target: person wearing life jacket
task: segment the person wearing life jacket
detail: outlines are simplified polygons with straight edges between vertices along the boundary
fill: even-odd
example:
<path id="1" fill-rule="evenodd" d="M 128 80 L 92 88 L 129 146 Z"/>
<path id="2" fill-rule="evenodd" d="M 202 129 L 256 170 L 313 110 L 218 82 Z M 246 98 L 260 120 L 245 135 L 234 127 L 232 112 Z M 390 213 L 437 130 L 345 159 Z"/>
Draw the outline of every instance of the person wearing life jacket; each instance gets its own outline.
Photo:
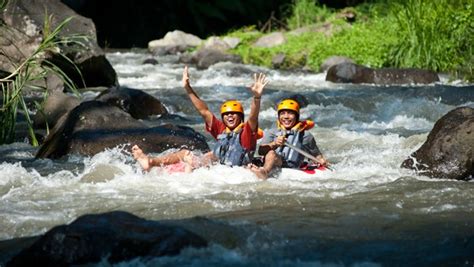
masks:
<path id="1" fill-rule="evenodd" d="M 185 162 L 184 171 L 189 171 L 198 167 L 208 165 L 215 162 L 231 166 L 246 166 L 251 162 L 253 154 L 256 148 L 256 143 L 259 132 L 258 125 L 258 116 L 260 108 L 260 101 L 263 90 L 268 82 L 264 74 L 254 74 L 254 83 L 249 89 L 253 95 L 250 112 L 247 121 L 244 121 L 244 110 L 240 102 L 236 100 L 230 100 L 223 103 L 220 110 L 220 120 L 210 111 L 206 103 L 202 100 L 198 96 L 191 86 L 189 80 L 188 68 L 186 65 L 183 72 L 183 86 L 186 91 L 189 98 L 198 112 L 204 120 L 206 129 L 216 140 L 216 146 L 209 152 L 199 157 L 195 156 L 191 151 L 185 149 L 160 157 L 149 157 L 136 145 L 132 147 L 132 153 L 135 159 L 139 162 L 143 169 L 148 171 L 152 166 L 163 166 Z"/>
<path id="2" fill-rule="evenodd" d="M 277 110 L 278 114 L 277 127 L 265 132 L 265 136 L 262 140 L 258 150 L 259 154 L 264 156 L 264 160 L 263 167 L 259 167 L 255 165 L 251 166 L 250 170 L 254 172 L 258 178 L 267 179 L 271 171 L 276 168 L 281 167 L 293 168 L 298 169 L 305 163 L 305 156 L 284 144 L 288 143 L 295 147 L 299 148 L 312 155 L 319 161 L 315 163 L 325 166 L 329 164 L 320 151 L 317 145 L 314 137 L 308 130 L 314 127 L 314 122 L 307 120 L 300 121 L 300 107 L 297 101 L 290 99 L 284 99 L 278 105 Z"/>

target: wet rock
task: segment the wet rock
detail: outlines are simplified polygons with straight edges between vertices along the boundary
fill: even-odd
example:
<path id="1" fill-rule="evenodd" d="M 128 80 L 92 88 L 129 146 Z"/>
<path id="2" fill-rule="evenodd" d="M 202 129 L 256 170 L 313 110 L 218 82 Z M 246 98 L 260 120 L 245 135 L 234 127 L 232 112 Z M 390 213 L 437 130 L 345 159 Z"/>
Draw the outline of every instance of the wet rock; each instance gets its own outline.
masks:
<path id="1" fill-rule="evenodd" d="M 56 124 L 59 119 L 65 114 L 73 109 L 80 104 L 81 100 L 76 97 L 72 95 L 66 94 L 61 91 L 52 91 L 47 97 L 45 101 L 42 106 L 42 112 L 37 112 L 33 118 L 34 128 L 45 129 L 47 125 L 49 128 L 53 128 Z"/>
<path id="2" fill-rule="evenodd" d="M 164 105 L 159 100 L 152 96 L 147 93 L 140 90 L 123 87 L 114 87 L 106 90 L 100 93 L 95 100 L 105 102 L 118 107 L 130 114 L 133 118 L 138 119 L 145 119 L 153 115 L 167 115 L 168 112 Z"/>
<path id="3" fill-rule="evenodd" d="M 36 158 L 58 158 L 72 153 L 86 155 L 93 155 L 102 151 L 107 148 L 112 148 L 122 144 L 132 145 L 137 143 L 148 153 L 154 152 L 159 153 L 171 148 L 179 148 L 186 147 L 189 149 L 198 149 L 206 152 L 209 149 L 204 136 L 196 132 L 191 128 L 183 126 L 171 125 L 165 125 L 149 128 L 143 123 L 133 118 L 127 113 L 121 109 L 112 105 L 98 101 L 88 101 L 82 103 L 61 118 L 57 124 L 51 131 L 47 138 L 36 154 Z"/>
<path id="4" fill-rule="evenodd" d="M 88 35 L 89 39 L 82 39 L 80 45 L 69 43 L 60 47 L 57 51 L 44 54 L 45 58 L 59 67 L 64 73 L 68 75 L 79 88 L 85 87 L 110 86 L 116 85 L 117 81 L 116 73 L 106 58 L 102 50 L 97 43 L 95 26 L 92 20 L 81 16 L 65 5 L 59 0 L 41 1 L 15 0 L 7 2 L 7 6 L 0 14 L 0 19 L 5 22 L 5 27 L 0 27 L 0 65 L 0 69 L 10 72 L 28 57 L 37 49 L 43 37 L 42 28 L 43 30 L 46 15 L 53 15 L 52 28 L 56 27 L 67 18 L 74 17 L 64 28 L 59 36 L 66 36 L 74 34 Z M 76 65 L 83 75 L 79 75 L 75 67 L 61 55 L 64 55 Z"/>
<path id="5" fill-rule="evenodd" d="M 382 69 L 374 70 L 374 82 L 372 83 L 379 84 L 429 84 L 439 82 L 439 78 L 437 73 L 428 70 L 414 69 L 403 69 L 386 68 Z"/>
<path id="6" fill-rule="evenodd" d="M 9 262 L 6 266 L 63 266 L 80 265 L 99 262 L 106 257 L 109 263 L 115 263 L 130 260 L 137 257 L 156 257 L 179 254 L 182 249 L 188 247 L 207 247 L 207 241 L 195 234 L 178 226 L 143 219 L 126 212 L 116 211 L 102 214 L 86 215 L 80 217 L 69 225 L 63 225 L 55 227 L 49 231 L 39 239 L 30 247 L 22 251 Z"/>
<path id="7" fill-rule="evenodd" d="M 402 167 L 415 170 L 420 174 L 435 178 L 443 178 L 461 180 L 472 179 L 474 175 L 474 109 L 469 107 L 460 107 L 449 112 L 437 121 L 429 134 L 425 143 L 407 159 L 402 163 Z"/>
<path id="8" fill-rule="evenodd" d="M 355 63 L 353 60 L 347 57 L 341 56 L 332 56 L 324 60 L 320 67 L 320 71 L 323 72 L 328 70 L 332 66 L 344 63 Z"/>
<path id="9" fill-rule="evenodd" d="M 113 87 L 103 91 L 97 96 L 95 100 L 111 104 L 120 108 L 131 115 L 134 119 L 146 119 L 153 115 L 163 116 L 168 114 L 168 111 L 160 101 L 154 97 L 140 90 L 123 87 Z M 42 106 L 42 111 L 36 113 L 33 119 L 34 126 L 40 129 L 46 128 L 46 122 L 49 128 L 53 128 L 61 117 L 73 109 L 81 103 L 80 99 L 73 95 L 66 94 L 61 91 L 51 91 Z"/>
<path id="10" fill-rule="evenodd" d="M 251 77 L 256 73 L 262 72 L 263 73 L 267 72 L 269 70 L 262 67 L 258 67 L 249 65 L 232 63 L 226 62 L 220 62 L 211 66 L 209 69 L 213 69 L 216 71 L 225 71 L 227 76 L 232 77 L 240 77 L 244 76 Z"/>
<path id="11" fill-rule="evenodd" d="M 157 56 L 174 55 L 179 54 L 185 52 L 189 47 L 185 45 L 162 45 L 152 48 L 154 49 L 150 52 L 155 56 Z"/>
<path id="12" fill-rule="evenodd" d="M 326 81 L 329 81 L 337 83 L 369 83 L 374 80 L 373 77 L 373 70 L 369 68 L 360 65 L 348 63 L 344 63 L 336 65 L 329 68 L 326 75 Z"/>
<path id="13" fill-rule="evenodd" d="M 155 65 L 159 64 L 158 60 L 157 60 L 153 58 L 148 58 L 144 60 L 143 63 L 144 64 L 148 64 Z"/>
<path id="14" fill-rule="evenodd" d="M 215 64 L 219 62 L 223 62 L 242 63 L 240 56 L 227 53 L 220 50 L 202 49 L 195 53 L 190 56 L 188 55 L 183 56 L 180 60 L 183 63 L 191 63 L 196 64 L 197 68 L 202 69 L 206 69 Z"/>
<path id="15" fill-rule="evenodd" d="M 439 81 L 438 75 L 432 71 L 416 69 L 394 69 L 390 68 L 382 69 L 374 69 L 351 63 L 343 63 L 330 67 L 327 72 L 326 81 L 338 83 L 365 83 L 386 85 L 393 84 L 427 84 Z"/>

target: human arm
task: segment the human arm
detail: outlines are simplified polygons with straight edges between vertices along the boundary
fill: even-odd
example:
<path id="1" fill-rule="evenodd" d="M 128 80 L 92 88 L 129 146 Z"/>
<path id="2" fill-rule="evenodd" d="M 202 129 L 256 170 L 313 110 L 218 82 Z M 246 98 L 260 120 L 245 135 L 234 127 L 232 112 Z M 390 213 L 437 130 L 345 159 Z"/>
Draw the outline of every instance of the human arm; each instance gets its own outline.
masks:
<path id="1" fill-rule="evenodd" d="M 313 155 L 316 160 L 315 163 L 325 166 L 329 166 L 329 163 L 323 155 L 319 149 L 316 143 L 316 141 L 314 137 L 311 133 L 307 132 L 305 132 L 305 134 L 303 138 L 303 149 L 310 154 Z"/>
<path id="2" fill-rule="evenodd" d="M 278 136 L 275 138 L 273 134 L 273 138 L 268 140 L 269 139 L 262 140 L 262 144 L 259 147 L 258 151 L 259 155 L 266 155 L 270 150 L 274 150 L 281 146 L 283 146 L 286 140 L 286 137 L 283 135 Z"/>
<path id="3" fill-rule="evenodd" d="M 248 121 L 249 125 L 253 132 L 257 132 L 258 128 L 258 116 L 260 109 L 260 105 L 261 97 L 264 87 L 268 84 L 268 80 L 266 78 L 265 74 L 261 73 L 257 74 L 254 74 L 254 82 L 250 87 L 251 92 L 253 93 L 253 98 L 251 104 L 250 115 L 249 113 Z"/>
<path id="4" fill-rule="evenodd" d="M 193 89 L 190 84 L 189 77 L 188 68 L 189 67 L 185 66 L 183 72 L 182 80 L 184 89 L 185 89 L 189 98 L 193 104 L 196 109 L 204 120 L 207 126 L 212 124 L 213 115 L 212 113 L 209 109 L 206 103 L 202 100 L 199 97 Z"/>

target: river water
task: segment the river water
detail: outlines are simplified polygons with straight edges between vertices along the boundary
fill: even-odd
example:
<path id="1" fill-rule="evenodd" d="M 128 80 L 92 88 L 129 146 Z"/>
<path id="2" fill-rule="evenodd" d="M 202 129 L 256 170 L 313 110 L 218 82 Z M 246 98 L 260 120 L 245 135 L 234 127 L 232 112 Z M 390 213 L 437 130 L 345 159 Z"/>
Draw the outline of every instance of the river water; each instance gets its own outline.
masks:
<path id="1" fill-rule="evenodd" d="M 127 266 L 221 265 L 226 266 L 378 266 L 409 265 L 442 266 L 474 266 L 474 183 L 428 178 L 399 167 L 405 158 L 422 145 L 435 122 L 443 115 L 458 106 L 474 106 L 474 87 L 445 81 L 438 84 L 419 86 L 384 86 L 335 84 L 324 81 L 325 75 L 284 72 L 221 62 L 206 70 L 190 69 L 191 84 L 214 112 L 218 112 L 220 103 L 225 99 L 234 98 L 242 100 L 248 115 L 251 95 L 246 87 L 252 83 L 252 72 L 265 72 L 270 82 L 263 94 L 260 127 L 264 130 L 273 126 L 276 118 L 275 103 L 283 97 L 300 93 L 310 102 L 302 110 L 302 118 L 312 118 L 317 125 L 310 131 L 316 136 L 318 145 L 336 170 L 321 172 L 313 176 L 292 170 L 284 170 L 277 177 L 262 182 L 246 169 L 221 166 L 199 169 L 190 174 L 170 174 L 158 169 L 144 174 L 128 152 L 119 147 L 88 157 L 74 155 L 60 160 L 33 160 L 36 149 L 23 142 L 0 146 L 0 240 L 39 235 L 57 225 L 68 223 L 85 214 L 124 210 L 147 219 L 186 219 L 198 216 L 208 219 L 222 231 L 197 227 L 193 230 L 211 240 L 211 245 L 204 249 L 186 249 L 178 256 L 147 260 L 136 259 L 118 265 Z M 139 52 L 108 53 L 109 59 L 119 75 L 120 85 L 144 90 L 160 99 L 175 116 L 166 120 L 155 118 L 146 121 L 150 126 L 168 122 L 187 125 L 205 134 L 212 146 L 213 140 L 204 130 L 201 118 L 196 113 L 181 86 L 182 65 L 173 63 L 173 58 L 159 58 L 158 65 L 142 64 L 147 55 Z M 97 265 L 108 266 L 105 261 Z"/>

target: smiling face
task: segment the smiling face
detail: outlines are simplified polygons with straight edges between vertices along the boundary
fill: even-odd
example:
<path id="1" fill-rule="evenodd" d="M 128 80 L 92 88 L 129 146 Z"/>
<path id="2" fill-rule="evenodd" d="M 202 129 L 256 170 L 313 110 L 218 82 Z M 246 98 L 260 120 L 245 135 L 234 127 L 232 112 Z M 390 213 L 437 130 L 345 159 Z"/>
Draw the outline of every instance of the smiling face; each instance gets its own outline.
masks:
<path id="1" fill-rule="evenodd" d="M 222 119 L 224 124 L 231 130 L 235 129 L 235 128 L 241 124 L 242 120 L 242 114 L 238 112 L 227 112 L 222 114 Z"/>
<path id="2" fill-rule="evenodd" d="M 296 112 L 289 110 L 281 110 L 278 114 L 278 116 L 279 122 L 281 126 L 288 130 L 292 128 L 297 122 L 297 116 Z"/>

